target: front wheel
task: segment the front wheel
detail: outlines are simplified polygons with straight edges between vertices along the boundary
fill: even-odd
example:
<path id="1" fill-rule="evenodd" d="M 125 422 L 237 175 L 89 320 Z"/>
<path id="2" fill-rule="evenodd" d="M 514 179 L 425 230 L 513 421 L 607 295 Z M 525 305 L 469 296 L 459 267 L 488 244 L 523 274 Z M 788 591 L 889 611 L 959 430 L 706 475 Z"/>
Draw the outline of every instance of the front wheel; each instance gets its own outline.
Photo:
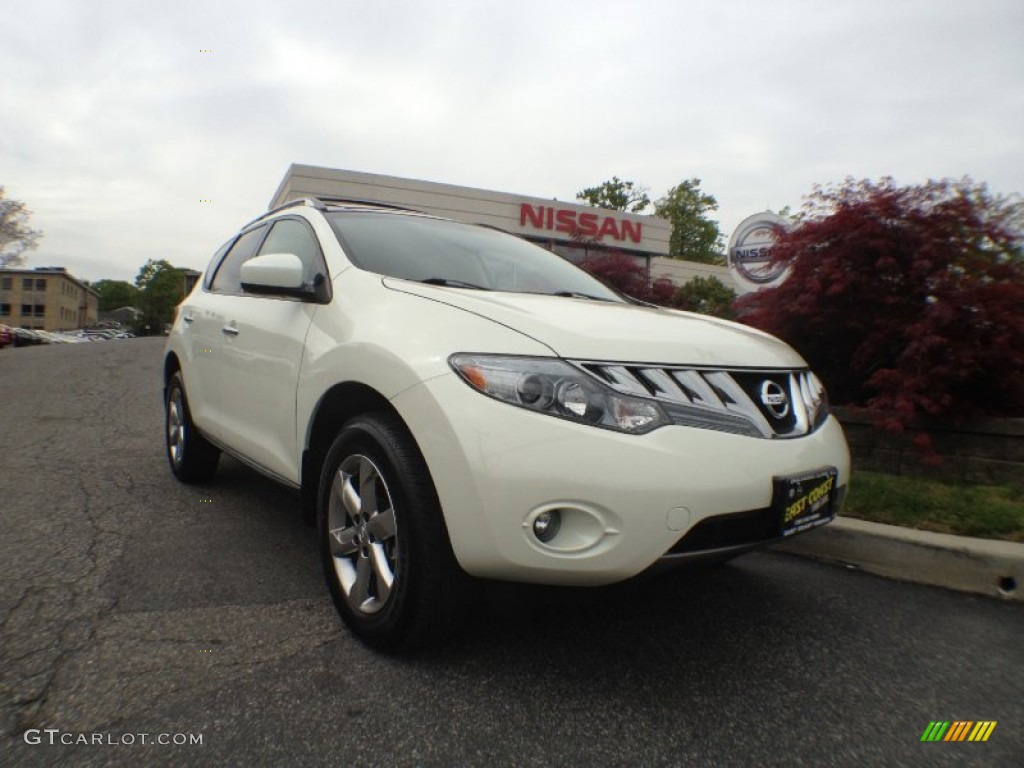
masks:
<path id="1" fill-rule="evenodd" d="M 317 528 L 326 579 L 336 608 L 348 627 L 366 644 L 385 650 L 408 650 L 434 642 L 457 630 L 470 606 L 472 582 L 455 561 L 434 486 L 418 448 L 401 421 L 388 413 L 360 415 L 346 424 L 333 443 L 322 467 L 317 503 Z"/>
<path id="2" fill-rule="evenodd" d="M 173 474 L 184 483 L 198 483 L 208 480 L 216 470 L 221 452 L 194 429 L 181 373 L 177 372 L 173 375 L 168 383 L 165 407 L 165 433 L 167 455 Z"/>

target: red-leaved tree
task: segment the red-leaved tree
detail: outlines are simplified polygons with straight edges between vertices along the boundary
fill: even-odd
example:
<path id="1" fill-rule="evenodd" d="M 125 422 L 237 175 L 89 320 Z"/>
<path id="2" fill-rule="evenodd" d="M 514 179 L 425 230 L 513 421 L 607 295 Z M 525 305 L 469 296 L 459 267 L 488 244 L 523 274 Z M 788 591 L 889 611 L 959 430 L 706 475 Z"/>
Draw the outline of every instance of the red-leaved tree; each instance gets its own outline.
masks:
<path id="1" fill-rule="evenodd" d="M 620 292 L 637 299 L 648 300 L 649 293 L 646 270 L 633 258 L 621 252 L 613 251 L 590 255 L 580 263 L 581 267 Z"/>
<path id="2" fill-rule="evenodd" d="M 900 432 L 924 417 L 958 418 L 982 414 L 1024 416 L 1024 207 L 1019 201 L 990 195 L 985 186 L 969 181 L 932 181 L 919 186 L 897 186 L 890 177 L 877 182 L 847 180 L 840 185 L 816 188 L 807 200 L 801 220 L 787 232 L 779 232 L 772 258 L 791 265 L 791 276 L 782 286 L 743 297 L 736 303 L 743 321 L 782 337 L 798 349 L 825 381 L 834 402 L 867 407 L 879 428 Z"/>

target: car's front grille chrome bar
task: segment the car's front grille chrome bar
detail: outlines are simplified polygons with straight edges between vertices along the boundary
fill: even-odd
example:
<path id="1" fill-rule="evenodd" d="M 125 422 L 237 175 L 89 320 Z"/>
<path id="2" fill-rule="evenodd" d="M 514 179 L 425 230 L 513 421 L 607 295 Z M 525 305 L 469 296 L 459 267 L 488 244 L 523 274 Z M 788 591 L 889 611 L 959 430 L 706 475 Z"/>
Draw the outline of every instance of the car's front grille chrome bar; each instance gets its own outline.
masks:
<path id="1" fill-rule="evenodd" d="M 679 423 L 767 438 L 792 438 L 809 434 L 819 427 L 828 413 L 824 388 L 809 370 L 751 369 L 710 369 L 675 366 L 657 366 L 587 361 L 571 361 L 576 365 L 615 390 L 628 395 L 651 398 L 664 404 L 666 413 Z"/>

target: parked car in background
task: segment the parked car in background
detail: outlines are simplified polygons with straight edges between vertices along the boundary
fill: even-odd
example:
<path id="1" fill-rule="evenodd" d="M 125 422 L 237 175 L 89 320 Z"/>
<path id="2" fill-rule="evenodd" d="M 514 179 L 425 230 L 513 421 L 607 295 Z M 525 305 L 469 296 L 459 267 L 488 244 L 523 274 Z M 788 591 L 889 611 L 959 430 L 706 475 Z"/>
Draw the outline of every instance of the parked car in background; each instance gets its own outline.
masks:
<path id="1" fill-rule="evenodd" d="M 184 483 L 209 480 L 222 451 L 298 490 L 315 519 L 327 585 L 342 619 L 363 641 L 378 648 L 408 648 L 434 641 L 456 626 L 473 590 L 473 577 L 565 585 L 603 585 L 657 568 L 727 558 L 827 523 L 841 508 L 850 473 L 848 448 L 819 381 L 794 349 L 762 332 L 723 320 L 644 305 L 628 300 L 559 256 L 506 233 L 403 210 L 349 201 L 306 200 L 287 204 L 248 223 L 216 253 L 204 278 L 178 308 L 164 358 L 166 449 L 171 471 Z"/>
<path id="2" fill-rule="evenodd" d="M 11 331 L 9 327 L 5 325 L 0 325 L 0 349 L 8 346 L 13 343 L 13 339 Z"/>
<path id="3" fill-rule="evenodd" d="M 41 345 L 49 343 L 49 339 L 44 335 L 33 329 L 19 328 L 12 328 L 13 343 L 15 347 Z"/>

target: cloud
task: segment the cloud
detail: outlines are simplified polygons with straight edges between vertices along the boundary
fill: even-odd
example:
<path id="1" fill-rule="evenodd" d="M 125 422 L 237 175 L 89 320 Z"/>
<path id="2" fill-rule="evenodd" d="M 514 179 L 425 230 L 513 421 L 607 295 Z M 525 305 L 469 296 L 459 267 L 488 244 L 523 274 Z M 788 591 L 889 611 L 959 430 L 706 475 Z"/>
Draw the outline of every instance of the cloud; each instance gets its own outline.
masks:
<path id="1" fill-rule="evenodd" d="M 13 12 L 0 53 L 0 71 L 10 74 L 1 93 L 0 184 L 36 212 L 32 224 L 46 233 L 30 264 L 63 264 L 84 278 L 131 278 L 149 256 L 200 269 L 223 239 L 265 207 L 290 162 L 301 162 L 565 199 L 614 174 L 649 186 L 655 198 L 685 177 L 700 176 L 703 188 L 718 198 L 724 231 L 763 207 L 796 206 L 813 185 L 853 176 L 893 175 L 902 182 L 968 174 L 1005 194 L 1024 189 L 1024 101 L 1020 97 L 1024 52 L 1015 37 L 1024 26 L 1024 6 L 1015 0 L 880 2 L 655 2 L 640 6 L 604 2 L 344 2 L 302 9 L 268 1 L 164 3 L 40 1 Z"/>

